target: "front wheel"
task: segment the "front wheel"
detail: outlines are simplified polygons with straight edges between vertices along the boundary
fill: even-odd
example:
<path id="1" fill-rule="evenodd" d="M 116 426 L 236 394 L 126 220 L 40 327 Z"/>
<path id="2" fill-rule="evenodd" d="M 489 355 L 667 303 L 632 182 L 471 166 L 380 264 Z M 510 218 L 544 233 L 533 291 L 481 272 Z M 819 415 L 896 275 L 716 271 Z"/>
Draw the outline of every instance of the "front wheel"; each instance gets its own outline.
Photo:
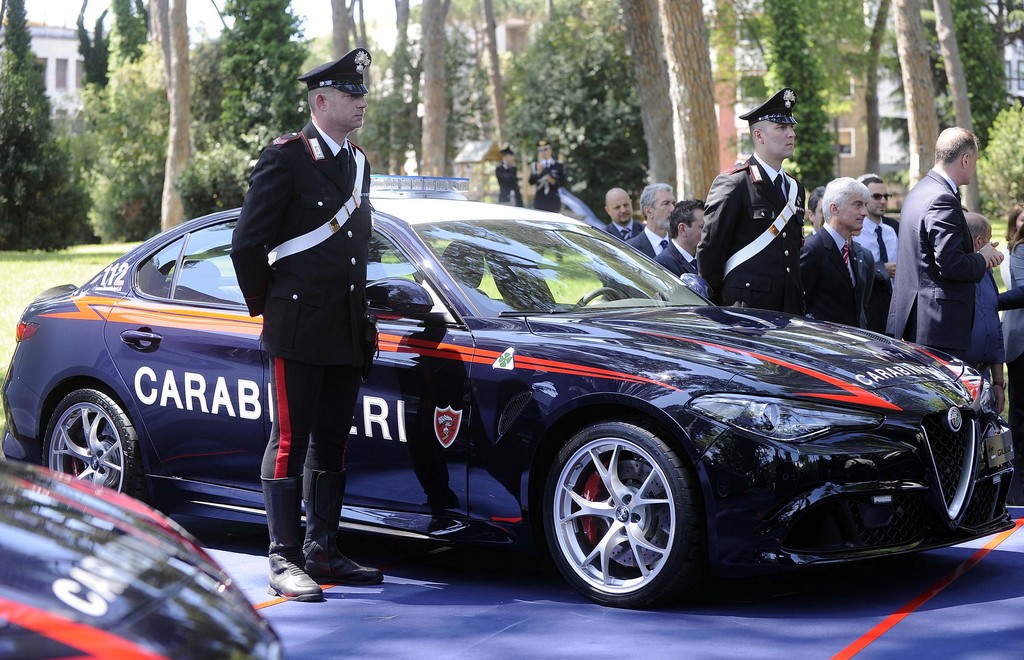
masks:
<path id="1" fill-rule="evenodd" d="M 104 393 L 93 389 L 79 389 L 70 393 L 61 400 L 49 422 L 45 435 L 43 454 L 49 468 L 93 484 L 113 489 L 139 499 L 145 499 L 145 489 L 136 431 L 127 415 L 113 399 Z"/>
<path id="2" fill-rule="evenodd" d="M 650 607 L 685 595 L 704 578 L 706 562 L 706 528 L 695 477 L 673 449 L 652 433 L 626 422 L 602 422 L 582 429 L 560 450 L 550 471 L 545 490 L 545 530 L 551 555 L 562 574 L 580 593 L 601 604 L 627 608 Z"/>

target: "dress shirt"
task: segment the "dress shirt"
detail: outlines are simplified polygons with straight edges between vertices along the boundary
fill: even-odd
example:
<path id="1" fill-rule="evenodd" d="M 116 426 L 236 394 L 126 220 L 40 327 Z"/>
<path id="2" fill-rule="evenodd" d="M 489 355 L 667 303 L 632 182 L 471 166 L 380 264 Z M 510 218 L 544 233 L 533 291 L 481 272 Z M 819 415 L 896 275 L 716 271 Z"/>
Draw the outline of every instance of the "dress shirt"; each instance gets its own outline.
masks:
<path id="1" fill-rule="evenodd" d="M 831 225 L 827 224 L 821 225 L 829 234 L 834 241 L 838 250 L 842 253 L 842 247 L 848 243 Z M 849 254 L 849 258 L 846 263 L 848 272 L 850 276 L 851 282 L 857 282 L 854 274 L 852 261 L 853 257 L 852 250 Z"/>
<path id="2" fill-rule="evenodd" d="M 881 258 L 880 250 L 878 245 L 876 227 L 881 227 L 883 239 L 890 262 L 895 262 L 898 251 L 898 236 L 895 230 L 887 224 L 880 220 L 876 222 L 870 215 L 865 218 L 863 229 L 860 234 L 853 237 L 854 241 L 872 254 L 876 264 L 885 263 Z"/>

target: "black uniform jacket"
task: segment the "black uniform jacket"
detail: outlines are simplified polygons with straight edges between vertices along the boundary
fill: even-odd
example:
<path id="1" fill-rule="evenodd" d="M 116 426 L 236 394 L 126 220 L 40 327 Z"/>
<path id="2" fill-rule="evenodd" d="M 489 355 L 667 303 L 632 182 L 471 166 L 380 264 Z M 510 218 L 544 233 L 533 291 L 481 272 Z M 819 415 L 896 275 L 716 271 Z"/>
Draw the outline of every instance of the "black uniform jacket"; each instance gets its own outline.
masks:
<path id="1" fill-rule="evenodd" d="M 272 355 L 307 363 L 328 365 L 363 364 L 362 336 L 365 331 L 365 292 L 368 245 L 371 233 L 371 212 L 369 200 L 370 163 L 366 163 L 359 191 L 360 205 L 343 226 L 330 237 L 311 248 L 279 259 L 273 266 L 268 265 L 267 253 L 286 241 L 325 225 L 354 193 L 355 164 L 351 158 L 347 164 L 339 163 L 310 121 L 301 132 L 279 137 L 263 152 L 252 173 L 249 188 L 233 235 L 231 256 L 250 315 L 264 314 L 263 341 Z"/>
<path id="2" fill-rule="evenodd" d="M 874 258 L 862 247 L 853 242 L 850 255 L 851 265 L 855 274 L 856 284 L 851 278 L 840 251 L 833 238 L 824 228 L 807 238 L 801 250 L 800 258 L 801 278 L 804 288 L 807 314 L 815 319 L 835 322 L 862 328 L 867 326 L 866 307 L 873 285 Z"/>
<path id="3" fill-rule="evenodd" d="M 799 256 L 802 242 L 805 192 L 801 183 L 797 182 L 796 211 L 782 230 L 762 251 L 735 268 L 725 277 L 724 268 L 729 257 L 743 248 L 768 229 L 785 206 L 785 202 L 755 159 L 751 157 L 748 161 L 718 175 L 709 190 L 705 208 L 705 224 L 697 254 L 700 273 L 712 290 L 713 302 L 726 306 L 732 305 L 803 314 L 804 306 L 800 277 Z"/>
<path id="4" fill-rule="evenodd" d="M 515 165 L 506 167 L 503 163 L 496 166 L 495 174 L 499 187 L 499 194 L 498 199 L 499 203 L 508 204 L 514 204 L 520 207 L 524 206 L 520 189 L 517 171 Z"/>
<path id="5" fill-rule="evenodd" d="M 554 160 L 551 165 L 532 172 L 528 179 L 529 183 L 536 186 L 534 201 L 534 208 L 542 210 L 557 212 L 561 210 L 561 202 L 558 190 L 565 185 L 565 172 L 563 164 Z M 554 181 L 542 180 L 546 175 L 550 175 Z"/>

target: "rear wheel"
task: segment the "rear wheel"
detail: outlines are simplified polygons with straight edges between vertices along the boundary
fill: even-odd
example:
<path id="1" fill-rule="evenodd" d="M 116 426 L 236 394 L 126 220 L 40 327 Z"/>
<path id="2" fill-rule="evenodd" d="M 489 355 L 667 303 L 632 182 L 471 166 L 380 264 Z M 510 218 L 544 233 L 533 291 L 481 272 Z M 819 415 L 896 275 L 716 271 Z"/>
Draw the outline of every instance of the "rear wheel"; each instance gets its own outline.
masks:
<path id="1" fill-rule="evenodd" d="M 561 573 L 578 591 L 600 604 L 621 607 L 649 607 L 684 595 L 704 577 L 706 561 L 706 528 L 694 475 L 674 450 L 655 435 L 632 424 L 616 421 L 595 424 L 578 432 L 557 455 L 548 477 L 545 492 L 545 528 L 550 552 Z"/>
<path id="2" fill-rule="evenodd" d="M 137 437 L 134 427 L 126 414 L 114 400 L 102 392 L 91 389 L 81 389 L 72 392 L 61 400 L 49 422 L 45 436 L 43 455 L 51 469 L 97 485 L 113 489 L 139 499 L 145 499 L 144 481 Z"/>

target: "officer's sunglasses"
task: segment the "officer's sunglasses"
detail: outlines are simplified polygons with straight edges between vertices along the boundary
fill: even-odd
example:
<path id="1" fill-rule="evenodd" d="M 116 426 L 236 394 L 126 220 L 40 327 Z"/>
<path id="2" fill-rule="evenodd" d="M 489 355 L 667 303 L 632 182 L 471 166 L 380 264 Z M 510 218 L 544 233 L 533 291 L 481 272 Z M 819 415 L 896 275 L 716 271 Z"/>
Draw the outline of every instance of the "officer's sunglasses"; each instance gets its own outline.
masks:
<path id="1" fill-rule="evenodd" d="M 893 195 L 888 193 L 884 194 L 880 193 L 876 193 L 871 195 L 873 199 L 878 200 L 889 200 Z"/>

